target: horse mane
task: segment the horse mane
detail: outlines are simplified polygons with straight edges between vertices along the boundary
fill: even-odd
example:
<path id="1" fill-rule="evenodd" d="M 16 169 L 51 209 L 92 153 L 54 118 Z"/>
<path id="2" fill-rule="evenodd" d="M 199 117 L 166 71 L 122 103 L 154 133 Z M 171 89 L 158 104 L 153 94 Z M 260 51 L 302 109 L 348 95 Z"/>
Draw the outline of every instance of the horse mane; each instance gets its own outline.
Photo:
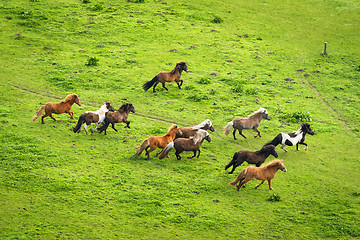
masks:
<path id="1" fill-rule="evenodd" d="M 212 126 L 212 124 L 210 120 L 208 119 L 199 124 L 190 128 L 193 130 L 198 130 L 207 125 L 206 124 L 210 125 L 208 126 Z"/>
<path id="2" fill-rule="evenodd" d="M 192 139 L 194 143 L 194 145 L 195 145 L 209 134 L 208 133 L 206 130 L 199 129 L 197 132 L 197 134 L 193 137 L 192 138 Z"/>
<path id="3" fill-rule="evenodd" d="M 294 131 L 294 133 L 296 136 L 300 134 L 301 134 L 302 130 L 302 124 L 299 129 L 296 131 Z"/>
<path id="4" fill-rule="evenodd" d="M 166 135 L 170 134 L 173 130 L 177 128 L 178 126 L 174 124 L 174 125 L 171 126 L 168 131 Z"/>
<path id="5" fill-rule="evenodd" d="M 61 100 L 61 103 L 65 103 L 68 102 L 73 99 L 77 97 L 77 94 L 69 94 L 71 95 L 67 95 L 65 99 Z"/>
<path id="6" fill-rule="evenodd" d="M 119 111 L 126 111 L 128 106 L 131 104 L 127 102 L 121 106 L 118 110 Z"/>
<path id="7" fill-rule="evenodd" d="M 266 108 L 261 108 L 259 109 L 248 116 L 248 118 L 254 117 L 255 116 L 268 110 L 264 109 Z"/>
<path id="8" fill-rule="evenodd" d="M 271 162 L 264 166 L 264 168 L 268 168 L 276 166 L 281 164 L 282 162 L 282 160 L 276 159 L 272 161 Z"/>
<path id="9" fill-rule="evenodd" d="M 186 63 L 184 62 L 178 62 L 175 67 L 170 73 L 173 74 L 180 68 L 181 64 Z"/>

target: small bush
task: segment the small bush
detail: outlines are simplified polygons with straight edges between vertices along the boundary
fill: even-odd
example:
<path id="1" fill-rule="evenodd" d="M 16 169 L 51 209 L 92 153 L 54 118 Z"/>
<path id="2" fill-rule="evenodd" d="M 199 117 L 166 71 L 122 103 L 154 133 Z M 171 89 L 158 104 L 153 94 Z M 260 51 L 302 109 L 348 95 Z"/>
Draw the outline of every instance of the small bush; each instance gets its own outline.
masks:
<path id="1" fill-rule="evenodd" d="M 86 65 L 89 66 L 97 66 L 99 61 L 100 60 L 95 57 L 90 57 L 88 60 Z"/>
<path id="2" fill-rule="evenodd" d="M 244 89 L 243 84 L 239 83 L 237 85 L 232 88 L 231 87 L 231 91 L 235 92 L 236 93 L 240 93 L 244 92 Z"/>
<path id="3" fill-rule="evenodd" d="M 83 0 L 82 3 L 86 4 L 90 3 L 90 0 Z"/>
<path id="4" fill-rule="evenodd" d="M 133 2 L 138 3 L 145 3 L 147 1 L 143 0 L 136 0 Z"/>
<path id="5" fill-rule="evenodd" d="M 255 88 L 249 88 L 247 89 L 243 92 L 247 95 L 256 95 L 257 93 L 257 89 Z"/>
<path id="6" fill-rule="evenodd" d="M 203 94 L 195 93 L 191 95 L 187 98 L 190 100 L 196 102 L 201 102 L 203 100 L 208 100 L 209 98 L 209 97 Z"/>
<path id="7" fill-rule="evenodd" d="M 293 123 L 307 122 L 312 121 L 312 117 L 309 112 L 305 112 L 298 111 L 291 113 L 285 113 L 282 118 L 285 120 L 286 120 Z"/>
<path id="8" fill-rule="evenodd" d="M 198 83 L 203 84 L 210 84 L 211 82 L 212 81 L 208 78 L 204 77 L 202 79 L 201 77 L 198 81 Z"/>
<path id="9" fill-rule="evenodd" d="M 224 21 L 220 18 L 221 17 L 215 16 L 213 20 L 210 22 L 215 23 L 220 23 Z"/>
<path id="10" fill-rule="evenodd" d="M 104 7 L 103 6 L 101 3 L 97 3 L 97 5 L 96 3 L 92 9 L 94 11 L 99 11 L 103 10 Z"/>
<path id="11" fill-rule="evenodd" d="M 273 193 L 273 194 L 269 196 L 268 201 L 276 202 L 280 201 L 281 198 L 280 195 Z"/>

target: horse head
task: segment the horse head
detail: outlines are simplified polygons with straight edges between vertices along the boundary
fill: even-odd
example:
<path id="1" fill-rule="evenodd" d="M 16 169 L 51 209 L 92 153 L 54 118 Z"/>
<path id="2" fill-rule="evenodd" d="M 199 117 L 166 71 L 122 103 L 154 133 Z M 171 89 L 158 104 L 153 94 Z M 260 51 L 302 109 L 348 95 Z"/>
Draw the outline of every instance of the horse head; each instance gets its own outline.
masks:
<path id="1" fill-rule="evenodd" d="M 312 129 L 310 128 L 310 124 L 308 123 L 305 123 L 301 124 L 301 130 L 305 133 L 309 133 L 310 135 L 314 135 L 314 133 Z"/>
<path id="2" fill-rule="evenodd" d="M 182 71 L 189 72 L 188 68 L 185 62 L 180 62 L 176 64 L 176 68 L 179 69 L 180 73 Z"/>
<path id="3" fill-rule="evenodd" d="M 262 117 L 267 120 L 270 120 L 270 118 L 268 114 L 268 111 L 266 109 L 262 108 L 261 111 L 262 109 Z"/>
<path id="4" fill-rule="evenodd" d="M 115 110 L 113 106 L 110 106 L 112 105 L 108 102 L 103 103 L 105 104 L 108 111 L 110 111 L 114 112 Z"/>
<path id="5" fill-rule="evenodd" d="M 75 103 L 80 106 L 81 106 L 81 103 L 79 98 L 77 94 L 73 94 L 73 98 Z"/>
<path id="6" fill-rule="evenodd" d="M 283 160 L 278 160 L 278 169 L 279 169 L 284 172 L 287 172 L 287 170 L 283 163 Z"/>
<path id="7" fill-rule="evenodd" d="M 208 119 L 205 121 L 207 122 L 207 126 L 210 131 L 214 132 L 215 130 L 212 125 L 212 122 Z"/>
<path id="8" fill-rule="evenodd" d="M 278 158 L 278 153 L 277 155 L 276 149 L 274 145 L 267 145 L 269 148 L 271 156 L 272 155 L 276 158 Z"/>
<path id="9" fill-rule="evenodd" d="M 135 109 L 132 103 L 127 103 L 127 110 L 133 113 L 135 113 Z"/>

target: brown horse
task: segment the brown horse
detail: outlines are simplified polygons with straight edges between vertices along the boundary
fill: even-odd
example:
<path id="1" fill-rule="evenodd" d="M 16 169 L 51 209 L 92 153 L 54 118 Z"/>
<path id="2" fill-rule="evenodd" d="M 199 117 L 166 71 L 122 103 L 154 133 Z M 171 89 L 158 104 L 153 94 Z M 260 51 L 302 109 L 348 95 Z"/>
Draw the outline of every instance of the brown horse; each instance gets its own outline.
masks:
<path id="1" fill-rule="evenodd" d="M 180 80 L 182 71 L 188 72 L 189 71 L 187 66 L 185 62 L 179 62 L 171 72 L 161 72 L 156 75 L 153 79 L 143 84 L 143 89 L 146 91 L 152 87 L 153 85 L 153 92 L 157 92 L 155 90 L 156 85 L 161 82 L 164 89 L 165 88 L 168 92 L 168 90 L 165 86 L 165 82 L 171 82 L 175 81 L 180 89 L 181 89 L 181 85 L 183 84 L 183 80 L 181 78 Z"/>
<path id="2" fill-rule="evenodd" d="M 238 117 L 228 123 L 225 128 L 225 135 L 228 135 L 232 127 L 234 128 L 233 135 L 235 140 L 237 139 L 235 135 L 236 131 L 237 130 L 238 130 L 240 135 L 244 137 L 246 140 L 246 135 L 245 137 L 242 133 L 243 128 L 244 129 L 252 129 L 258 133 L 255 137 L 256 138 L 257 136 L 261 137 L 260 132 L 258 128 L 260 125 L 261 120 L 264 118 L 268 120 L 270 120 L 270 118 L 266 109 L 262 108 L 259 109 L 247 117 L 249 118 L 242 118 Z"/>
<path id="3" fill-rule="evenodd" d="M 33 118 L 34 122 L 45 110 L 45 114 L 41 117 L 42 124 L 46 124 L 44 122 L 44 118 L 48 116 L 49 116 L 55 121 L 57 120 L 51 115 L 54 113 L 56 114 L 67 113 L 70 115 L 71 119 L 74 119 L 74 114 L 71 110 L 72 105 L 75 103 L 81 107 L 81 103 L 79 98 L 77 94 L 70 94 L 63 100 L 59 103 L 54 103 L 50 102 L 44 105 Z"/>
<path id="4" fill-rule="evenodd" d="M 109 102 L 104 102 L 99 110 L 95 111 L 88 111 L 84 113 L 80 116 L 77 124 L 73 129 L 74 133 L 79 133 L 82 125 L 84 124 L 84 128 L 86 132 L 87 135 L 88 133 L 87 126 L 91 125 L 91 123 L 96 123 L 96 127 L 95 128 L 92 132 L 93 133 L 95 132 L 99 125 L 99 124 L 103 122 L 105 118 L 105 114 L 109 111 L 115 111 L 115 109 L 111 106 Z"/>
<path id="5" fill-rule="evenodd" d="M 113 112 L 110 112 L 106 113 L 104 123 L 104 125 L 99 128 L 99 132 L 100 134 L 103 130 L 106 136 L 106 131 L 110 123 L 112 124 L 112 128 L 117 132 L 119 130 L 115 129 L 115 123 L 118 123 L 123 122 L 127 124 L 125 127 L 126 128 L 130 128 L 129 124 L 131 123 L 128 121 L 127 120 L 129 112 L 131 112 L 135 113 L 135 111 L 134 107 L 132 103 L 124 103 L 117 111 Z"/>
<path id="6" fill-rule="evenodd" d="M 175 139 L 176 134 L 180 133 L 181 131 L 177 125 L 172 125 L 169 129 L 167 133 L 164 135 L 159 137 L 157 136 L 152 136 L 144 140 L 141 145 L 139 149 L 136 153 L 139 156 L 145 149 L 147 158 L 148 160 L 150 156 L 149 157 L 150 152 L 151 152 L 158 148 L 164 148 L 171 142 Z M 161 153 L 162 151 L 161 152 L 157 154 L 157 155 Z"/>
<path id="7" fill-rule="evenodd" d="M 228 184 L 233 185 L 237 185 L 235 184 L 239 182 L 237 186 L 237 188 L 238 192 L 240 188 L 249 181 L 253 179 L 254 178 L 258 180 L 262 180 L 263 181 L 254 188 L 257 188 L 263 184 L 265 180 L 267 180 L 269 185 L 269 189 L 273 191 L 273 188 L 271 188 L 271 181 L 275 176 L 276 173 L 279 169 L 285 172 L 287 171 L 283 163 L 283 160 L 279 160 L 278 159 L 274 160 L 268 164 L 262 167 L 257 167 L 251 166 L 246 168 L 241 172 L 239 174 L 234 181 L 233 181 Z"/>
<path id="8" fill-rule="evenodd" d="M 178 160 L 180 160 L 182 156 L 178 155 L 184 151 L 191 151 L 195 154 L 191 157 L 188 157 L 188 159 L 191 159 L 195 157 L 197 152 L 198 152 L 197 158 L 199 158 L 200 154 L 200 147 L 204 140 L 211 142 L 211 139 L 208 132 L 204 130 L 200 129 L 199 129 L 194 137 L 188 138 L 178 138 L 168 144 L 163 150 L 159 156 L 159 159 L 163 159 L 174 146 L 176 150 L 175 154 Z"/>
<path id="9" fill-rule="evenodd" d="M 215 130 L 212 125 L 212 122 L 208 119 L 195 126 L 191 127 L 181 127 L 180 129 L 182 133 L 177 135 L 176 134 L 176 138 L 188 138 L 196 136 L 196 133 L 197 135 L 199 129 L 208 130 L 214 132 Z"/>
<path id="10" fill-rule="evenodd" d="M 254 151 L 242 150 L 237 152 L 233 155 L 233 159 L 225 166 L 225 170 L 229 168 L 231 166 L 233 166 L 232 170 L 228 174 L 232 174 L 237 167 L 241 165 L 244 161 L 248 162 L 250 164 L 255 164 L 257 168 L 258 167 L 263 163 L 270 154 L 277 158 L 278 156 L 274 145 L 266 145 L 268 146 L 264 146 L 258 151 Z"/>

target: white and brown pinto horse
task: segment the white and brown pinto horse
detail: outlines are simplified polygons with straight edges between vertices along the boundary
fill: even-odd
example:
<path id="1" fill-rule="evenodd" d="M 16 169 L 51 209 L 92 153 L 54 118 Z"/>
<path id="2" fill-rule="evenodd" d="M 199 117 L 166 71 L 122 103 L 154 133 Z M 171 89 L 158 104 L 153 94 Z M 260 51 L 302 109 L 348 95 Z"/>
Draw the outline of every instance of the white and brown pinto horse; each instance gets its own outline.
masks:
<path id="1" fill-rule="evenodd" d="M 244 129 L 252 129 L 258 133 L 258 134 L 254 136 L 256 138 L 257 136 L 261 137 L 260 132 L 258 128 L 260 125 L 261 120 L 264 118 L 268 120 L 270 120 L 270 118 L 268 114 L 268 111 L 264 108 L 260 108 L 260 109 L 256 111 L 250 115 L 246 118 L 242 118 L 238 117 L 228 123 L 225 127 L 225 135 L 228 135 L 232 127 L 234 128 L 233 135 L 235 140 L 237 139 L 235 135 L 236 131 L 237 130 L 238 130 L 240 135 L 244 137 L 246 140 L 246 135 L 245 137 L 242 133 L 243 128 Z"/>
<path id="2" fill-rule="evenodd" d="M 191 127 L 182 127 L 180 128 L 181 132 L 181 134 L 177 134 L 176 137 L 177 138 L 188 138 L 196 136 L 199 129 L 205 130 L 209 130 L 213 132 L 216 130 L 213 127 L 211 120 L 208 119 L 195 126 Z"/>
<path id="3" fill-rule="evenodd" d="M 82 125 L 85 123 L 84 128 L 86 132 L 87 135 L 88 133 L 87 126 L 91 125 L 91 123 L 96 123 L 96 128 L 91 133 L 95 132 L 99 125 L 99 124 L 103 122 L 105 118 L 105 114 L 109 111 L 115 111 L 115 109 L 111 106 L 109 102 L 104 102 L 100 109 L 96 111 L 88 111 L 84 113 L 80 116 L 77 124 L 73 129 L 74 133 L 79 133 Z"/>
<path id="4" fill-rule="evenodd" d="M 291 133 L 287 133 L 283 132 L 279 134 L 270 142 L 264 145 L 272 145 L 277 146 L 278 144 L 282 144 L 281 149 L 282 149 L 286 152 L 285 146 L 292 146 L 296 145 L 296 149 L 299 150 L 298 145 L 300 144 L 305 145 L 305 150 L 307 150 L 307 144 L 303 141 L 305 141 L 305 136 L 308 132 L 310 135 L 314 135 L 314 131 L 310 128 L 310 124 L 308 123 L 302 123 L 299 130 L 295 132 Z"/>

